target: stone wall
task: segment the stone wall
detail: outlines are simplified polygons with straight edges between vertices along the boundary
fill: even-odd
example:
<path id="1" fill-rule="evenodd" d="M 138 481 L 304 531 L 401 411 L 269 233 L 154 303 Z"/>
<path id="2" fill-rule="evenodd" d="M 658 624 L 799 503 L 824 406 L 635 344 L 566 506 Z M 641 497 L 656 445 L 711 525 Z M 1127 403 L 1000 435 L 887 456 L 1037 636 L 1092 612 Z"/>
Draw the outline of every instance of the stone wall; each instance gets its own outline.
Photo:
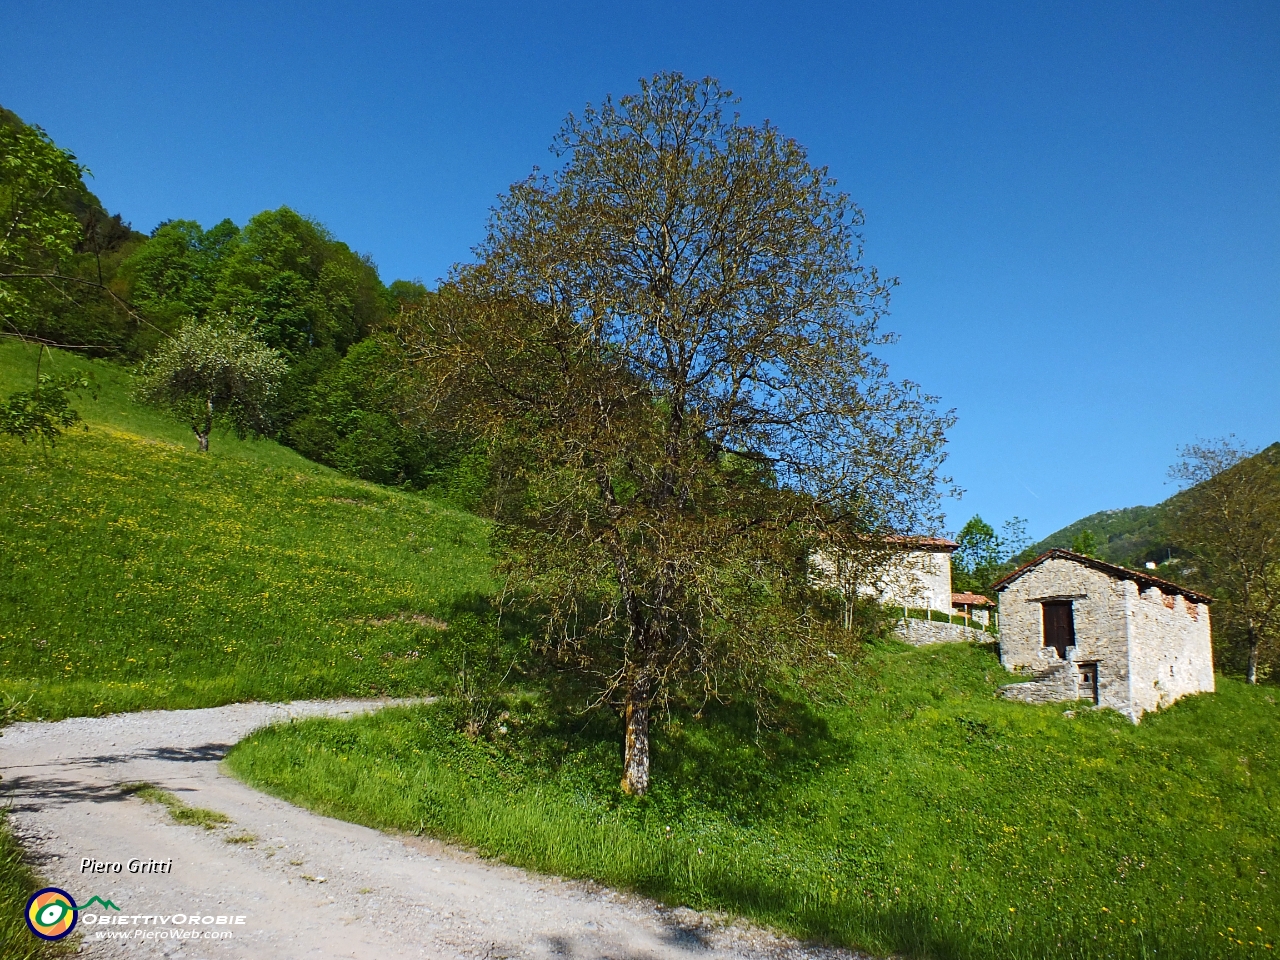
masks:
<path id="1" fill-rule="evenodd" d="M 1082 691 L 1079 682 L 1079 672 L 1074 662 L 1059 660 L 1034 681 L 1025 683 L 1014 683 L 1001 688 L 1000 693 L 1005 698 L 1022 702 L 1042 704 L 1069 701 L 1085 698 L 1092 699 L 1091 691 Z"/>
<path id="2" fill-rule="evenodd" d="M 1165 594 L 1153 587 L 1138 593 L 1135 585 L 1133 589 L 1131 664 L 1131 685 L 1133 702 L 1140 711 L 1159 709 L 1187 694 L 1214 691 L 1209 609 L 1207 605 L 1194 603 L 1183 596 Z"/>
<path id="3" fill-rule="evenodd" d="M 1137 584 L 1064 558 L 1050 558 L 1022 574 L 999 593 L 1001 660 L 1009 671 L 1037 674 L 1045 686 L 1034 696 L 1049 695 L 1056 689 L 1063 699 L 1076 699 L 1080 693 L 1067 697 L 1066 663 L 1077 677 L 1080 663 L 1098 664 L 1098 705 L 1115 709 L 1137 722 L 1145 711 L 1166 706 L 1185 694 L 1214 690 L 1207 606 L 1151 588 L 1140 595 Z M 1053 648 L 1044 647 L 1042 602 L 1071 599 L 1076 641 L 1064 662 Z M 1033 694 L 1013 694 L 1014 686 L 1007 695 L 1021 700 Z"/>
<path id="4" fill-rule="evenodd" d="M 938 643 L 970 642 L 979 643 L 989 643 L 995 640 L 994 636 L 983 631 L 962 625 L 909 618 L 895 625 L 894 635 L 904 642 L 916 646 Z"/>
<path id="5" fill-rule="evenodd" d="M 1044 647 L 1042 601 L 1053 599 L 1071 599 L 1076 641 L 1076 646 L 1067 648 L 1067 658 L 1073 664 L 1096 661 L 1099 675 L 1099 705 L 1112 707 L 1132 718 L 1129 678 L 1129 647 L 1126 626 L 1126 588 L 1134 590 L 1132 582 L 1117 581 L 1105 573 L 1065 559 L 1052 558 L 1029 570 L 999 593 L 1002 662 L 1010 671 L 1040 674 L 1062 663 L 1055 649 Z"/>

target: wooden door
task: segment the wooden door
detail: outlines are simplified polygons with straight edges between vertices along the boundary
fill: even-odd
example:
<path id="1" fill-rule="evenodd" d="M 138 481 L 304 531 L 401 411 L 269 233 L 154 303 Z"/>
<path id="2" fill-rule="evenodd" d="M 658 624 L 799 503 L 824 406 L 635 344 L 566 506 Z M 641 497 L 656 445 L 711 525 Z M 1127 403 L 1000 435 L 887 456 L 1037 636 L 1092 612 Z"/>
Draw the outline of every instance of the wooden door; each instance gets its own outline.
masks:
<path id="1" fill-rule="evenodd" d="M 1079 687 L 1082 698 L 1092 700 L 1096 705 L 1099 701 L 1098 674 L 1098 663 L 1080 663 L 1078 667 L 1080 680 Z"/>
<path id="2" fill-rule="evenodd" d="M 1067 646 L 1074 646 L 1074 628 L 1072 602 L 1068 601 L 1047 601 L 1043 603 L 1043 626 L 1044 646 L 1055 648 L 1060 658 L 1065 659 Z"/>

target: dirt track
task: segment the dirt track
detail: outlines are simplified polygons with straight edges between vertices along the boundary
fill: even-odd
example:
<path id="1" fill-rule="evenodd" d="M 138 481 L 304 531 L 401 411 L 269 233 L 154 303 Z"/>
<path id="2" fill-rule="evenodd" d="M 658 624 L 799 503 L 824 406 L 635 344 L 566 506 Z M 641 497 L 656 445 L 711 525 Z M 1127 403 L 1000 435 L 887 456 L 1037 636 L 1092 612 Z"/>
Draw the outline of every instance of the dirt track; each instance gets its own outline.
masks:
<path id="1" fill-rule="evenodd" d="M 119 913 L 96 906 L 80 912 L 83 951 L 90 957 L 244 958 L 248 960 L 538 957 L 613 958 L 831 957 L 852 955 L 806 948 L 744 926 L 726 926 L 688 910 L 670 910 L 643 899 L 485 862 L 441 844 L 399 837 L 319 816 L 256 792 L 218 769 L 229 747 L 258 727 L 296 717 L 351 714 L 379 708 L 378 702 L 340 701 L 234 705 L 206 710 L 152 712 L 11 726 L 0 739 L 0 786 L 13 806 L 10 824 L 50 884 L 67 890 L 81 905 L 94 895 L 118 904 Z M 145 780 L 173 792 L 190 805 L 225 813 L 235 823 L 218 831 L 174 824 L 163 808 L 126 794 L 118 784 Z M 129 860 L 173 861 L 169 873 L 128 873 Z M 82 873 L 84 858 L 122 864 L 121 873 Z M 95 916 L 132 918 L 123 925 L 90 923 Z M 227 838 L 247 833 L 257 838 L 253 843 L 229 843 Z M 205 932 L 227 932 L 229 939 L 209 939 Z M 191 923 L 194 914 L 213 923 Z"/>

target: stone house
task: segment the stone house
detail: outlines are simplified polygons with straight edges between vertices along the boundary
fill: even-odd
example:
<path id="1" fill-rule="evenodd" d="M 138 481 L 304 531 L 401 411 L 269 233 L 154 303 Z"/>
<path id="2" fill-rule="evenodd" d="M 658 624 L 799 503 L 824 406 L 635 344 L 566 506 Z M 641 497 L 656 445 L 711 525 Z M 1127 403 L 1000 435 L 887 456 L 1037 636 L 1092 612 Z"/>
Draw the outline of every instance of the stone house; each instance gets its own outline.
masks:
<path id="1" fill-rule="evenodd" d="M 900 617 L 894 629 L 895 636 L 909 644 L 916 645 L 950 642 L 989 642 L 992 638 L 982 631 L 988 620 L 971 605 L 957 605 L 957 597 L 970 596 L 952 594 L 951 555 L 958 545 L 949 539 L 923 536 L 894 536 L 885 541 L 886 549 L 873 558 L 874 567 L 840 563 L 840 556 L 821 551 L 813 555 L 815 574 L 823 581 L 849 595 L 854 592 L 861 596 L 875 599 Z M 966 617 L 965 623 L 950 622 L 953 613 Z"/>
<path id="2" fill-rule="evenodd" d="M 952 607 L 951 572 L 951 555 L 957 548 L 957 544 L 949 539 L 938 537 L 895 537 L 890 542 L 895 549 L 890 557 L 880 568 L 871 582 L 858 584 L 860 594 L 874 597 L 886 606 L 940 611 L 950 614 Z"/>
<path id="3" fill-rule="evenodd" d="M 1214 690 L 1209 608 L 1210 598 L 1161 579 L 1061 549 L 1047 551 L 996 583 L 1000 624 L 1000 657 L 1007 670 L 1036 675 L 1033 682 L 1008 685 L 1002 691 L 1007 698 L 1031 702 L 1090 700 L 1102 707 L 1112 707 L 1137 723 L 1145 711 L 1162 708 L 1187 695 Z"/>

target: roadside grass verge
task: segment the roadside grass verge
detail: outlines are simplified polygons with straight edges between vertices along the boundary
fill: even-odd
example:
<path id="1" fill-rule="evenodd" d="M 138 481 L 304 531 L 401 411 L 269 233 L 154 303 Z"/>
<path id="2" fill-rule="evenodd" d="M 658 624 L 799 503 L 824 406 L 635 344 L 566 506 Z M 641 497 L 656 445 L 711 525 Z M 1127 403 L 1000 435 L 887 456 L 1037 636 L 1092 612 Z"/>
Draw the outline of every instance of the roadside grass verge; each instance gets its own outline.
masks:
<path id="1" fill-rule="evenodd" d="M 76 951 L 79 934 L 74 932 L 67 940 L 55 942 L 42 941 L 31 934 L 26 925 L 23 914 L 28 899 L 42 884 L 24 860 L 22 850 L 9 831 L 6 814 L 0 810 L 0 908 L 0 956 L 7 960 L 53 960 L 70 956 Z"/>
<path id="2" fill-rule="evenodd" d="M 993 695 L 1008 678 L 990 649 L 959 645 L 913 649 L 889 641 L 872 647 L 851 674 L 816 697 L 795 697 L 782 728 L 757 735 L 750 713 L 733 708 L 709 709 L 700 721 L 674 714 L 654 738 L 654 791 L 641 801 L 621 795 L 618 723 L 606 715 L 556 721 L 533 694 L 513 699 L 488 737 L 460 734 L 462 711 L 446 701 L 347 720 L 314 719 L 265 729 L 235 747 L 226 762 L 245 781 L 294 803 L 375 827 L 436 835 L 523 867 L 630 888 L 675 903 L 742 914 L 806 937 L 882 952 L 945 958 L 1207 958 L 1274 955 L 1280 911 L 1277 889 L 1280 776 L 1276 691 L 1221 678 L 1218 695 L 1191 698 L 1135 727 L 1113 712 L 1008 704 Z"/>
<path id="3" fill-rule="evenodd" d="M 415 695 L 438 689 L 447 671 L 441 651 L 477 629 L 491 585 L 485 521 L 422 497 L 341 477 L 272 442 L 214 436 L 210 455 L 197 454 L 182 429 L 129 402 L 126 370 L 55 351 L 45 370 L 90 372 L 99 397 L 74 401 L 90 429 L 70 429 L 53 451 L 0 437 L 0 543 L 5 565 L 0 581 L 0 694 L 24 705 L 16 719 L 46 719 L 144 709 L 214 706 L 235 701 L 355 696 Z M 21 345 L 0 343 L 0 394 L 28 384 L 34 361 Z"/>

